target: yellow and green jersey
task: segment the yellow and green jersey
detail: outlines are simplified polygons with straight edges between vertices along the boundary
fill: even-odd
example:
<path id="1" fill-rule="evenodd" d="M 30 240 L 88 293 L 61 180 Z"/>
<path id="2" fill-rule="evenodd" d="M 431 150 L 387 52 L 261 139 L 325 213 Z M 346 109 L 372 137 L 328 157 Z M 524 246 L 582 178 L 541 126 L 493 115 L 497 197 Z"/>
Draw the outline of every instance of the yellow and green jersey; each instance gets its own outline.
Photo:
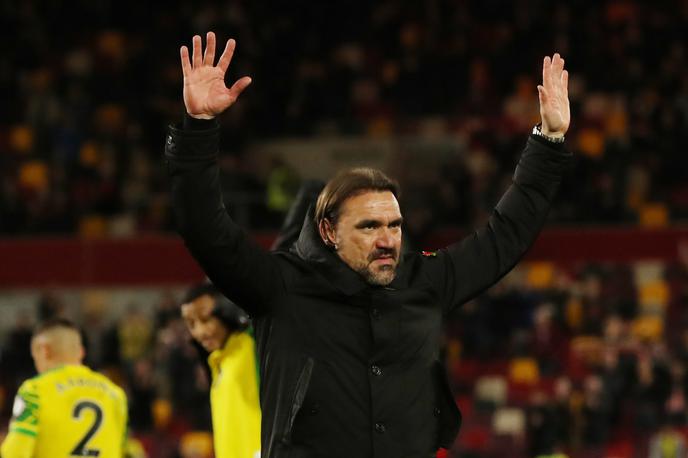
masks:
<path id="1" fill-rule="evenodd" d="M 64 365 L 41 374 L 22 383 L 16 396 L 8 434 L 0 449 L 0 457 L 5 458 L 73 458 L 80 457 L 123 458 L 127 429 L 127 404 L 125 392 L 101 374 L 81 365 Z"/>
<path id="2" fill-rule="evenodd" d="M 259 386 L 254 338 L 247 332 L 238 332 L 230 335 L 224 347 L 209 354 L 208 361 L 212 373 L 211 406 L 215 454 L 216 458 L 260 458 L 260 434 L 261 414 L 259 400 Z"/>

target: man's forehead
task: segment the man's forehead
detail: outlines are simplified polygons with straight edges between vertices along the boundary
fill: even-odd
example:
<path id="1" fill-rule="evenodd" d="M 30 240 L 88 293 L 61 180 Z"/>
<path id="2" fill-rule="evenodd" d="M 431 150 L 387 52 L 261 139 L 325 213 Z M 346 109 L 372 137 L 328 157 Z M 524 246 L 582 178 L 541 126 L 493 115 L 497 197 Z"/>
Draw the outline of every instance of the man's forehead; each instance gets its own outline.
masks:
<path id="1" fill-rule="evenodd" d="M 185 318 L 191 316 L 194 312 L 194 308 L 193 304 L 189 303 L 185 303 L 181 305 L 181 316 Z"/>
<path id="2" fill-rule="evenodd" d="M 181 306 L 182 312 L 182 316 L 188 316 L 200 313 L 206 312 L 214 306 L 214 299 L 209 295 L 203 295 L 189 302 L 185 303 Z"/>
<path id="3" fill-rule="evenodd" d="M 393 193 L 389 191 L 366 191 L 350 197 L 346 199 L 342 206 L 342 216 L 347 215 L 355 217 L 376 218 L 396 218 L 401 217 L 399 205 L 397 200 Z"/>

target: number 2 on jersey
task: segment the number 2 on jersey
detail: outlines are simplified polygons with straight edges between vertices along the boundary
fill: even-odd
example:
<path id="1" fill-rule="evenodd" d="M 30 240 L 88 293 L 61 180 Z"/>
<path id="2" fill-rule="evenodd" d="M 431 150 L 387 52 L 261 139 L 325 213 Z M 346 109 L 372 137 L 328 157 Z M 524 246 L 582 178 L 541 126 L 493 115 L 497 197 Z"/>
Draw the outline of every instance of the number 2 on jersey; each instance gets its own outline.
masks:
<path id="1" fill-rule="evenodd" d="M 85 435 L 72 451 L 70 456 L 77 457 L 98 457 L 100 454 L 100 450 L 88 448 L 87 444 L 96 433 L 100 427 L 103 419 L 103 415 L 101 407 L 97 404 L 91 401 L 81 401 L 75 405 L 72 415 L 73 419 L 79 419 L 83 410 L 92 410 L 94 413 L 94 421 L 90 428 Z"/>

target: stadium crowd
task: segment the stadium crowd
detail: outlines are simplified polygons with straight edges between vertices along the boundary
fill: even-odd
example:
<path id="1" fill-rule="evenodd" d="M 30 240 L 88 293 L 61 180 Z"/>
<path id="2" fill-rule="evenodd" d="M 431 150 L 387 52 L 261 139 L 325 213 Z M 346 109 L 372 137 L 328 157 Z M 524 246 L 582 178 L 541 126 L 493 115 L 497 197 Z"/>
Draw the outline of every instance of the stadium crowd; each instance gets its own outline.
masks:
<path id="1" fill-rule="evenodd" d="M 179 57 L 169 43 L 180 43 L 201 29 L 238 37 L 240 57 L 230 76 L 251 75 L 256 83 L 222 125 L 226 151 L 223 167 L 230 199 L 248 203 L 243 224 L 255 229 L 277 228 L 285 205 L 275 194 L 291 197 L 299 174 L 276 159 L 270 168 L 257 170 L 247 158 L 256 142 L 289 136 L 356 135 L 371 137 L 420 134 L 457 136 L 466 146 L 437 167 L 419 175 L 401 161 L 395 173 L 411 198 L 404 204 L 417 214 L 419 230 L 445 225 L 468 225 L 480 222 L 511 175 L 516 156 L 530 127 L 538 120 L 535 75 L 542 55 L 556 49 L 566 57 L 571 73 L 572 127 L 568 141 L 578 158 L 552 214 L 554 221 L 622 223 L 683 218 L 688 210 L 688 189 L 682 179 L 688 169 L 688 160 L 676 145 L 684 144 L 688 119 L 688 84 L 686 64 L 686 3 L 677 0 L 650 4 L 634 0 L 584 1 L 445 1 L 404 2 L 389 0 L 374 2 L 261 2 L 172 1 L 161 12 L 136 1 L 2 4 L 2 24 L 14 43 L 0 58 L 3 109 L 0 115 L 0 234 L 67 233 L 127 235 L 172 229 L 165 174 L 160 157 L 166 124 L 181 119 Z"/>
<path id="2" fill-rule="evenodd" d="M 688 341 L 685 306 L 687 270 L 683 263 L 639 262 L 628 264 L 590 264 L 571 266 L 535 263 L 520 268 L 485 295 L 463 308 L 448 335 L 448 367 L 452 369 L 455 391 L 460 394 L 458 400 L 469 414 L 459 442 L 467 450 L 475 449 L 476 453 L 459 456 L 538 456 L 561 452 L 583 457 L 685 456 L 687 382 L 686 372 Z M 665 455 L 650 451 L 660 445 L 668 447 Z M 489 449 L 493 455 L 482 455 Z"/>

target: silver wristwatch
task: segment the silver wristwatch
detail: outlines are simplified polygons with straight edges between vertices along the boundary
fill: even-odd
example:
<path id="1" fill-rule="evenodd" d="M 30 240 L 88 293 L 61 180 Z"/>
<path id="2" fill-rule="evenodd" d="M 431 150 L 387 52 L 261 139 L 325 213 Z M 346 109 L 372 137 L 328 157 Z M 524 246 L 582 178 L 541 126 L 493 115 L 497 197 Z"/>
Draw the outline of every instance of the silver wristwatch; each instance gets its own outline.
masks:
<path id="1" fill-rule="evenodd" d="M 540 137 L 552 143 L 557 144 L 564 143 L 565 139 L 565 137 L 564 136 L 560 137 L 552 137 L 544 134 L 541 129 L 541 123 L 540 123 L 533 127 L 532 134 Z"/>

